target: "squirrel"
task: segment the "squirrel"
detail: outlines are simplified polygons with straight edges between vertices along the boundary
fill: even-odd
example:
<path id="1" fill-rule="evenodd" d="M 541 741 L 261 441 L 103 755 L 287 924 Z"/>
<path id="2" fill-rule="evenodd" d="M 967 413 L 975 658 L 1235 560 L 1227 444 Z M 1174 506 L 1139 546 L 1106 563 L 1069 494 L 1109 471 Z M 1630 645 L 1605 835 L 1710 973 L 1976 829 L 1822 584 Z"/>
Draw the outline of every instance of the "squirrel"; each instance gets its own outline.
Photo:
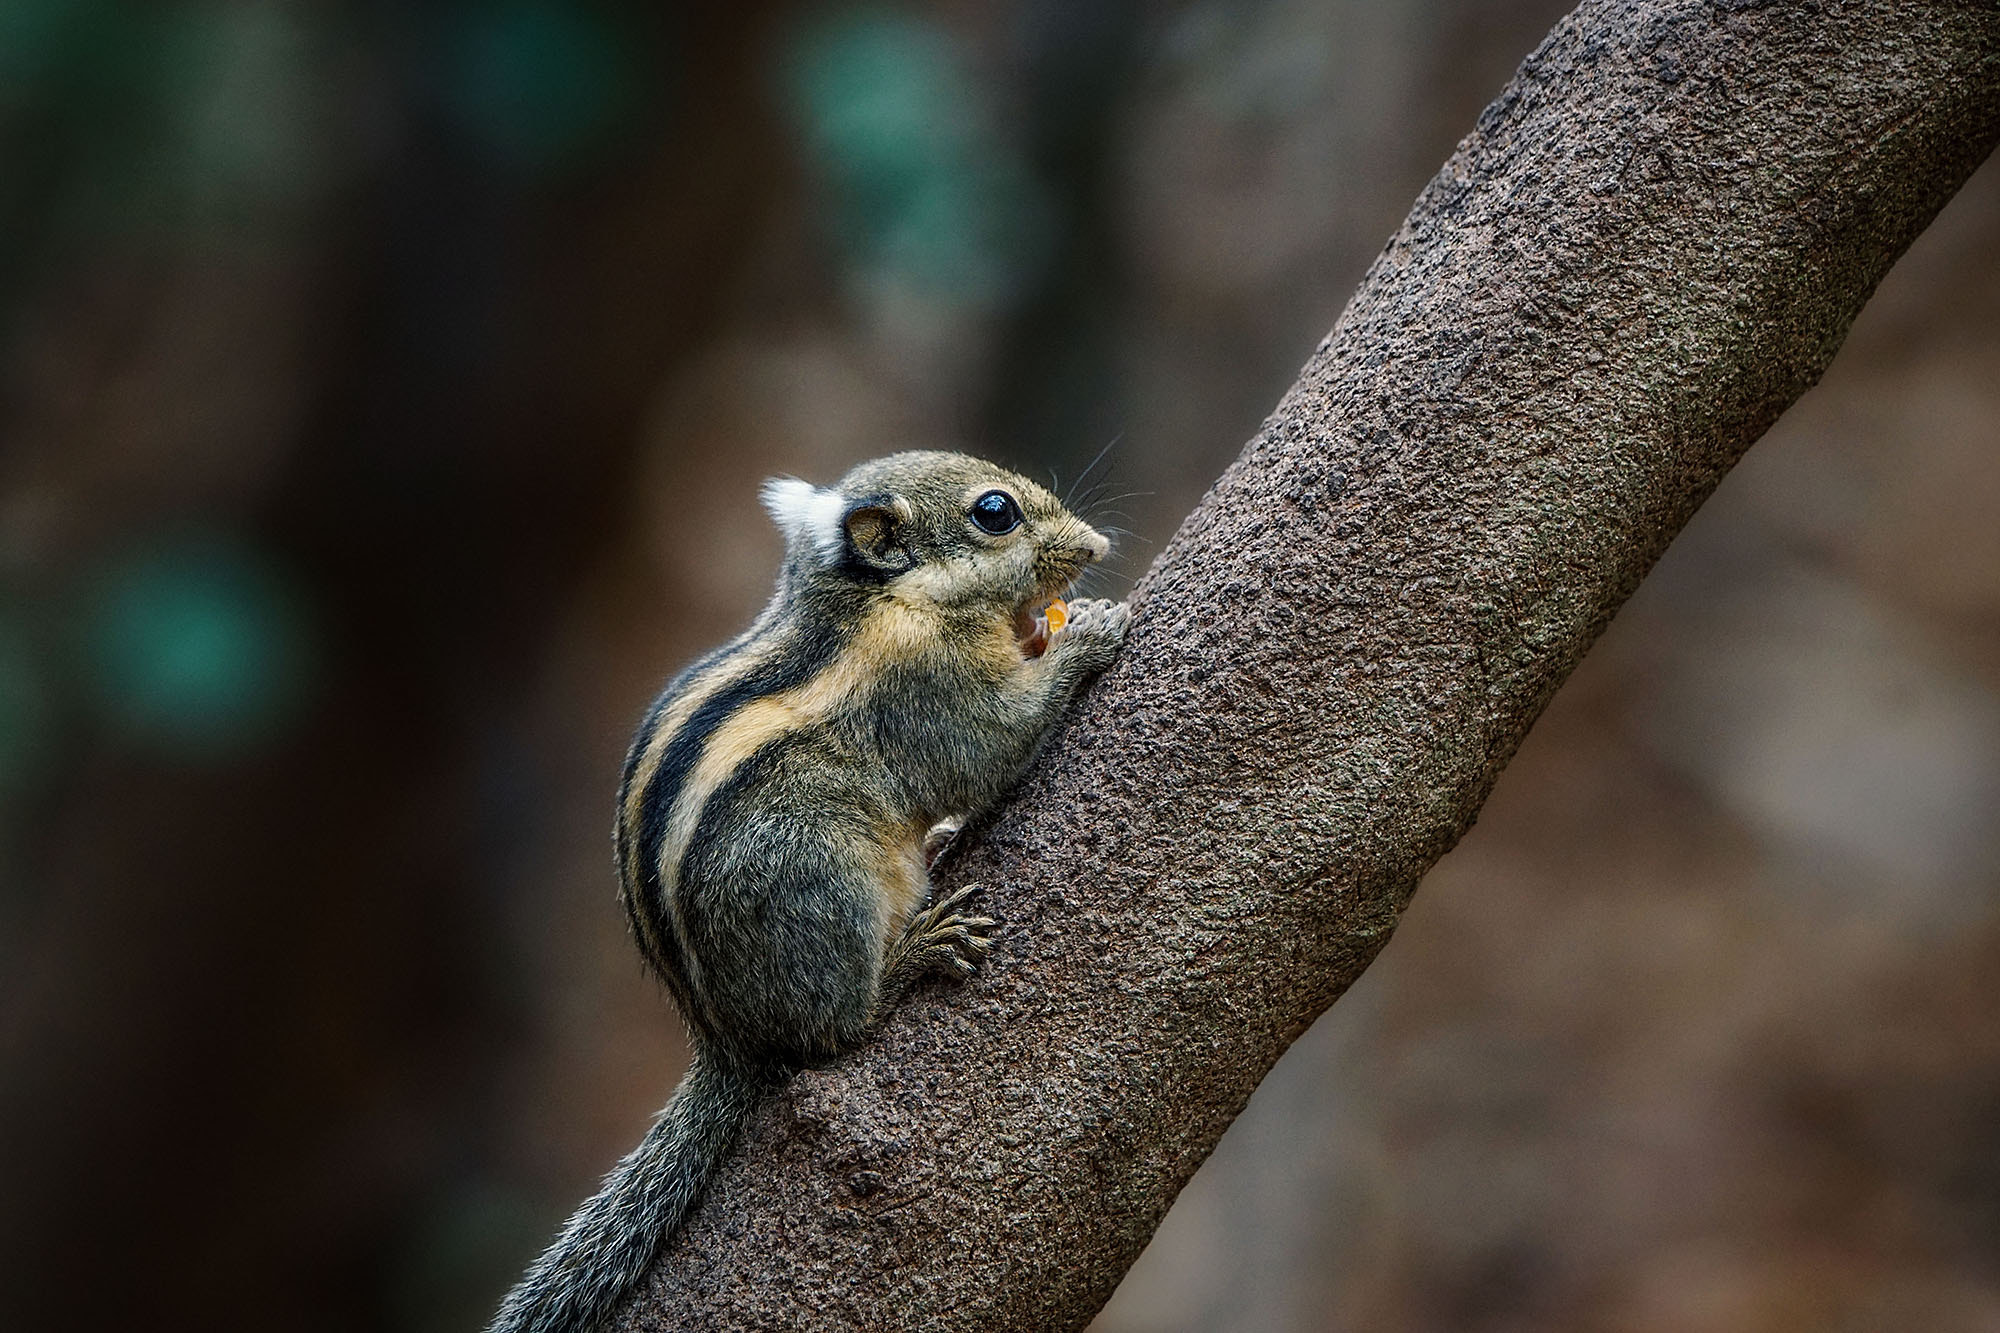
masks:
<path id="1" fill-rule="evenodd" d="M 957 824 L 990 808 L 1017 780 L 1081 687 L 1115 658 L 1131 622 L 1125 603 L 1055 600 L 1111 543 L 1038 484 L 978 459 L 946 452 L 904 452 L 857 466 L 829 490 L 790 477 L 769 480 L 760 497 L 787 540 L 775 595 L 746 632 L 680 672 L 645 714 L 624 766 L 614 835 L 623 904 L 644 960 L 663 980 L 689 1028 L 694 1057 L 686 1076 L 639 1145 L 618 1163 L 504 1301 L 488 1333 L 593 1333 L 616 1309 L 687 1215 L 758 1101 L 790 1070 L 821 1062 L 861 1044 L 913 983 L 929 975 L 970 976 L 989 948 L 990 918 L 965 913 L 974 885 L 930 903 L 929 864 Z"/>

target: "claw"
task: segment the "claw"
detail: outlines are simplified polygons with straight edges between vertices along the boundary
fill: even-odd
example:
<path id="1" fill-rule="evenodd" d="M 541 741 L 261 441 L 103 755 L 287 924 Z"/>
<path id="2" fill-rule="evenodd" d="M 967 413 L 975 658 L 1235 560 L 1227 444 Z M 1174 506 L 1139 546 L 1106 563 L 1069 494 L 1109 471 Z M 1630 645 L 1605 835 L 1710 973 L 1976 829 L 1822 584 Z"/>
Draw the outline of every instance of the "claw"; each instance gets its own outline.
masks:
<path id="1" fill-rule="evenodd" d="M 928 973 L 943 973 L 961 979 L 974 975 L 993 945 L 985 933 L 999 923 L 992 917 L 962 915 L 957 909 L 984 891 L 980 884 L 966 884 L 925 907 L 912 918 L 897 948 L 902 960 L 894 966 L 898 975 L 910 979 Z"/>

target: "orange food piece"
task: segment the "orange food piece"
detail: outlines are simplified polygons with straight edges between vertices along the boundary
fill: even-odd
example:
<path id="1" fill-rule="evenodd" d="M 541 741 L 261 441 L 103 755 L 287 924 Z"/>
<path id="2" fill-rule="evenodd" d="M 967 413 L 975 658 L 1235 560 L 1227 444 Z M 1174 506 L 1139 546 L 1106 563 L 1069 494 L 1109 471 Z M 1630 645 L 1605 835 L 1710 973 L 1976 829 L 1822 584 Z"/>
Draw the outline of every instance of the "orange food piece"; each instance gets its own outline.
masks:
<path id="1" fill-rule="evenodd" d="M 1061 630 L 1067 622 L 1067 604 L 1060 599 L 1052 600 L 1046 610 L 1045 615 L 1048 630 L 1051 635 Z"/>

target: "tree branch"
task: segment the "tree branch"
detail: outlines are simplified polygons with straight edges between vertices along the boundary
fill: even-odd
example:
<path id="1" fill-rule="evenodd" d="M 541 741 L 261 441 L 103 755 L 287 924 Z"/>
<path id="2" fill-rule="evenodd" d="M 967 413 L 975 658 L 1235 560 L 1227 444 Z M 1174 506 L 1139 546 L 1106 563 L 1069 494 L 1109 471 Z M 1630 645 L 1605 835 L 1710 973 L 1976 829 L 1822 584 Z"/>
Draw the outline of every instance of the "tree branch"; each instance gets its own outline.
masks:
<path id="1" fill-rule="evenodd" d="M 1104 1303 L 1181 1188 L 1282 1052 L 1376 955 L 1425 870 L 1459 838 L 1541 708 L 1675 533 L 1752 441 L 1820 375 L 1878 280 L 2000 136 L 2000 7 L 1973 2 L 1645 3 L 1600 0 L 1560 23 L 1430 184 L 1294 387 L 1140 583 L 1133 641 L 1007 808 L 945 879 L 984 881 L 1003 924 L 988 970 L 964 987 L 919 994 L 866 1051 L 796 1079 L 760 1116 L 628 1313 L 631 1328 L 1061 1329 L 1079 1327 Z"/>

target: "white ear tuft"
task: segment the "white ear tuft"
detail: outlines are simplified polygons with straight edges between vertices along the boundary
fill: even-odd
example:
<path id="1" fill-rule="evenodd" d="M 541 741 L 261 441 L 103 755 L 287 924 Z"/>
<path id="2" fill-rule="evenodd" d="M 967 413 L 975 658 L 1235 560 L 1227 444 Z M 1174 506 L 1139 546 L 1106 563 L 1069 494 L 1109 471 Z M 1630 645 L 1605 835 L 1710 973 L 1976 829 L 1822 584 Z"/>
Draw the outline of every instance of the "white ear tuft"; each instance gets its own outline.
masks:
<path id="1" fill-rule="evenodd" d="M 846 502 L 837 491 L 815 487 L 798 478 L 778 477 L 766 480 L 761 491 L 762 503 L 788 541 L 801 541 L 813 548 L 822 559 L 830 560 L 838 556 L 843 546 L 842 517 Z"/>

